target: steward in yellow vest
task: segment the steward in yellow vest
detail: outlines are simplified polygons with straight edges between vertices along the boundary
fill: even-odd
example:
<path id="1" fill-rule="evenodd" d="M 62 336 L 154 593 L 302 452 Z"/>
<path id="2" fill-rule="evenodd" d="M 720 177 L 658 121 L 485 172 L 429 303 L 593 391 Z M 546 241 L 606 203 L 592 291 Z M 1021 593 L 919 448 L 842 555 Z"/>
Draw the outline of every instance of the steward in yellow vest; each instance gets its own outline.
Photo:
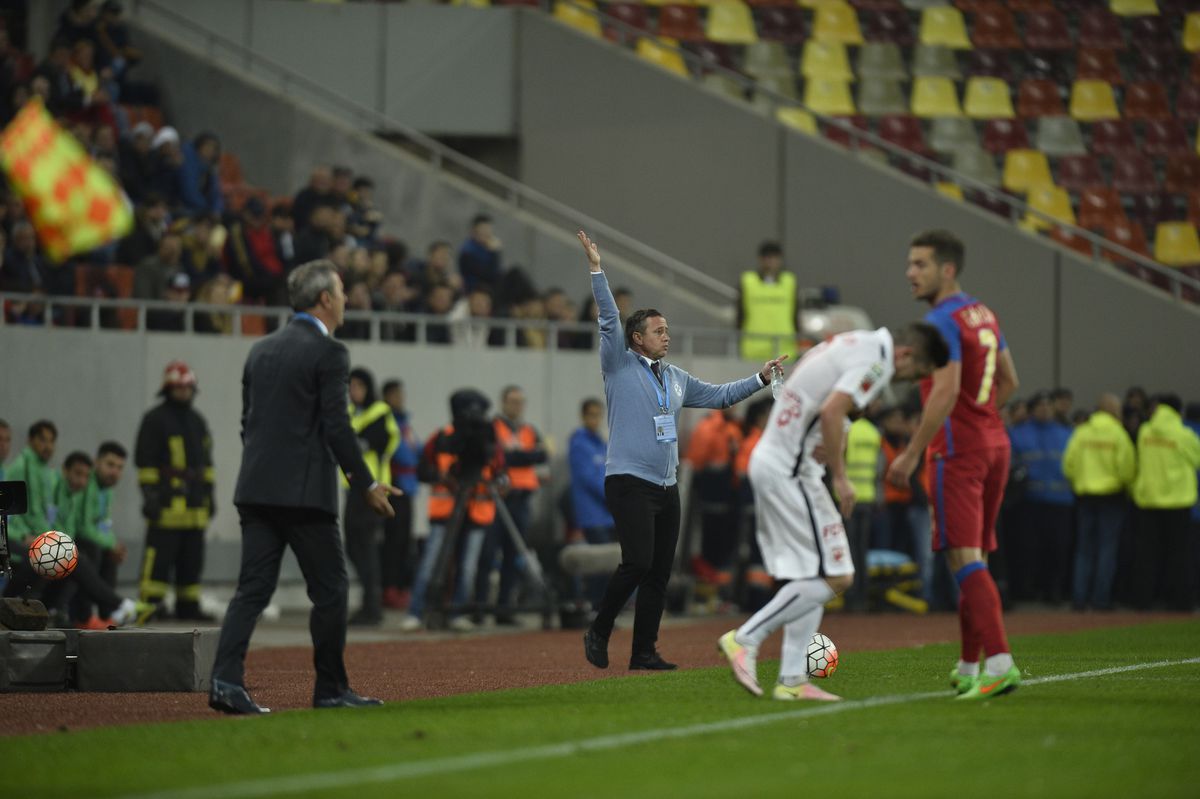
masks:
<path id="1" fill-rule="evenodd" d="M 1132 441 L 1111 406 L 1102 407 L 1090 416 L 1088 420 L 1073 431 L 1063 456 L 1063 472 L 1077 496 L 1105 496 L 1121 493 L 1133 483 L 1136 472 L 1136 457 Z M 1116 403 L 1115 410 L 1120 413 L 1119 401 L 1113 397 L 1104 399 Z"/>
<path id="2" fill-rule="evenodd" d="M 846 466 L 847 477 L 853 485 L 857 502 L 865 506 L 873 504 L 876 500 L 879 469 L 879 459 L 882 443 L 882 436 L 874 424 L 865 417 L 861 417 L 852 424 L 847 435 Z"/>
<path id="3" fill-rule="evenodd" d="M 759 247 L 759 270 L 746 272 L 741 275 L 738 311 L 738 326 L 742 333 L 741 356 L 747 360 L 762 361 L 775 357 L 781 347 L 788 347 L 796 338 L 797 290 L 795 275 L 782 269 L 782 250 L 773 242 L 765 242 Z"/>

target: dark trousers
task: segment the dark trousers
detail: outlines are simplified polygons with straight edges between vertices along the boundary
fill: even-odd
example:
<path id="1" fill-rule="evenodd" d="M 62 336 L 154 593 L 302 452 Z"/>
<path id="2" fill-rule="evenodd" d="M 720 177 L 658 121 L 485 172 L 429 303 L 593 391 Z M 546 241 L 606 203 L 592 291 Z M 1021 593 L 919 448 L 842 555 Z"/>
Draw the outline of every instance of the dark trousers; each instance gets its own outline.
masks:
<path id="1" fill-rule="evenodd" d="M 199 611 L 200 581 L 204 563 L 205 533 L 204 529 L 167 529 L 151 525 L 147 533 L 142 571 L 141 600 L 161 604 L 165 598 L 173 578 L 175 589 L 176 611 Z"/>
<path id="2" fill-rule="evenodd" d="M 1022 520 L 1019 530 L 1015 530 L 1009 538 L 1013 546 L 1008 555 L 1006 565 L 1014 599 L 1031 599 L 1054 603 L 1061 602 L 1068 594 L 1068 580 L 1072 539 L 1072 506 L 1031 501 L 1027 501 L 1020 516 Z"/>
<path id="3" fill-rule="evenodd" d="M 1073 581 L 1072 604 L 1077 610 L 1089 606 L 1102 610 L 1111 608 L 1113 582 L 1116 571 L 1120 531 L 1126 515 L 1126 499 L 1122 493 L 1104 496 L 1080 496 L 1076 508 L 1077 526 Z"/>
<path id="4" fill-rule="evenodd" d="M 354 568 L 362 587 L 361 613 L 364 617 L 382 619 L 382 593 L 381 566 L 379 555 L 383 534 L 382 519 L 369 508 L 364 494 L 352 490 L 347 495 L 345 511 L 345 523 L 346 553 Z"/>
<path id="5" fill-rule="evenodd" d="M 701 522 L 701 556 L 708 564 L 720 570 L 730 567 L 736 540 L 736 527 L 734 513 L 736 496 L 732 471 L 729 467 L 705 469 L 698 471 L 693 478 L 692 489 L 693 502 L 697 503 Z"/>
<path id="6" fill-rule="evenodd" d="M 83 551 L 77 549 L 78 556 L 75 568 L 67 578 L 54 581 L 48 581 L 34 573 L 26 560 L 12 560 L 13 575 L 5 587 L 4 597 L 25 597 L 42 601 L 49 610 L 66 610 L 65 606 L 72 596 L 83 597 L 97 605 L 102 618 L 110 617 L 122 601 L 112 587 L 102 578 L 96 562 Z"/>
<path id="7" fill-rule="evenodd" d="M 844 593 L 845 607 L 849 610 L 865 612 L 868 608 L 868 586 L 869 578 L 867 560 L 867 555 L 875 509 L 873 504 L 856 505 L 846 523 L 846 531 L 852 559 L 855 571 L 852 586 Z"/>
<path id="8" fill-rule="evenodd" d="M 610 635 L 617 615 L 636 589 L 637 593 L 632 649 L 635 654 L 648 654 L 654 651 L 679 534 L 680 512 L 678 486 L 663 487 L 630 475 L 614 475 L 606 478 L 605 489 L 607 505 L 614 519 L 616 536 L 621 546 L 622 561 L 610 579 L 592 628 L 598 634 L 606 638 Z"/>
<path id="9" fill-rule="evenodd" d="M 76 540 L 76 544 L 81 560 L 85 558 L 95 565 L 96 575 L 104 584 L 98 589 L 104 593 L 101 599 L 111 600 L 116 597 L 114 590 L 116 583 L 118 564 L 109 551 L 103 549 L 96 543 L 92 541 Z M 70 601 L 69 609 L 71 621 L 82 622 L 87 621 L 97 609 L 97 601 L 93 592 L 98 588 L 96 585 L 92 585 L 93 593 L 85 590 L 78 590 Z M 110 614 L 115 607 L 108 608 Z M 105 618 L 108 614 L 101 614 L 101 618 Z"/>
<path id="10" fill-rule="evenodd" d="M 239 685 L 244 685 L 244 662 L 250 639 L 260 613 L 266 608 L 277 585 L 282 557 L 286 548 L 291 547 L 301 568 L 313 606 L 310 616 L 310 629 L 314 650 L 315 681 L 314 698 L 334 697 L 349 688 L 343 659 L 346 637 L 348 579 L 336 518 L 312 509 L 257 506 L 239 506 L 242 531 L 242 557 L 237 589 L 224 618 L 212 678 Z"/>
<path id="11" fill-rule="evenodd" d="M 499 589 L 496 605 L 498 609 L 510 608 L 514 603 L 514 594 L 520 575 L 520 565 L 518 561 L 518 551 L 498 512 L 497 517 L 487 532 L 480 555 L 479 569 L 476 573 L 474 589 L 474 602 L 482 605 L 488 603 L 488 591 L 491 573 L 495 569 L 497 552 L 501 555 Z M 531 491 L 513 490 L 504 498 L 504 502 L 523 540 L 527 540 L 531 511 Z"/>
<path id="12" fill-rule="evenodd" d="M 384 588 L 410 589 L 413 579 L 413 556 L 412 535 L 413 513 L 412 497 L 407 494 L 390 498 L 396 516 L 390 519 L 385 518 L 383 540 L 380 547 L 381 581 Z"/>
<path id="13" fill-rule="evenodd" d="M 1133 605 L 1140 609 L 1149 609 L 1157 599 L 1165 599 L 1170 609 L 1187 611 L 1194 607 L 1194 576 L 1191 559 L 1192 543 L 1189 538 L 1190 508 L 1177 509 L 1141 509 L 1138 513 L 1138 530 L 1135 548 Z M 1163 590 L 1155 591 L 1159 585 Z"/>

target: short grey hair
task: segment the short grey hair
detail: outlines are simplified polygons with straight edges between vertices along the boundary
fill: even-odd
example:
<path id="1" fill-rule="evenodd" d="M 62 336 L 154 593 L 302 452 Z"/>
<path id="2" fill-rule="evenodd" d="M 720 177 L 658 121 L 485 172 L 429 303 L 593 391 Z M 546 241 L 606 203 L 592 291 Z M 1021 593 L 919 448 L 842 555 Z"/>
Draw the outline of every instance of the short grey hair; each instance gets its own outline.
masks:
<path id="1" fill-rule="evenodd" d="M 305 311 L 317 305 L 322 292 L 327 291 L 333 293 L 335 289 L 337 270 L 335 265 L 328 259 L 319 259 L 300 265 L 288 276 L 287 285 L 291 307 L 298 312 Z"/>

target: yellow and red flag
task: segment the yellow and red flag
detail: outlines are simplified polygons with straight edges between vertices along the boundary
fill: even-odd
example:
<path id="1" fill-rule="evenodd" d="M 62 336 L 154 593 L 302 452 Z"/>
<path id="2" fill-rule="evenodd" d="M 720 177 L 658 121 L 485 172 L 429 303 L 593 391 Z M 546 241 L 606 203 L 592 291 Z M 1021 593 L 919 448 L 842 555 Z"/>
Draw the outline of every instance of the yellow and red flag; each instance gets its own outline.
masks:
<path id="1" fill-rule="evenodd" d="M 0 135 L 0 161 L 12 187 L 20 196 L 48 257 L 58 262 L 76 253 L 89 251 L 125 235 L 132 227 L 133 217 L 126 198 L 114 178 L 91 159 L 76 138 L 61 128 L 45 110 L 40 98 L 36 97 L 27 103 Z"/>

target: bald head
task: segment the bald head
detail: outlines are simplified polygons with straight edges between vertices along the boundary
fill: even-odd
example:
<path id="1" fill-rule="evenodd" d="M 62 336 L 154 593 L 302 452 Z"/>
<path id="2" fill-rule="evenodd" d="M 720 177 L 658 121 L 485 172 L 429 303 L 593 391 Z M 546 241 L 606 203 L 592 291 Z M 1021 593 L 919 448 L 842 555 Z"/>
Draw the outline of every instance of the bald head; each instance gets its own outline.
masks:
<path id="1" fill-rule="evenodd" d="M 1122 409 L 1121 400 L 1115 394 L 1109 393 L 1105 393 L 1100 396 L 1097 405 L 1098 410 L 1109 414 L 1118 419 L 1122 417 Z"/>

